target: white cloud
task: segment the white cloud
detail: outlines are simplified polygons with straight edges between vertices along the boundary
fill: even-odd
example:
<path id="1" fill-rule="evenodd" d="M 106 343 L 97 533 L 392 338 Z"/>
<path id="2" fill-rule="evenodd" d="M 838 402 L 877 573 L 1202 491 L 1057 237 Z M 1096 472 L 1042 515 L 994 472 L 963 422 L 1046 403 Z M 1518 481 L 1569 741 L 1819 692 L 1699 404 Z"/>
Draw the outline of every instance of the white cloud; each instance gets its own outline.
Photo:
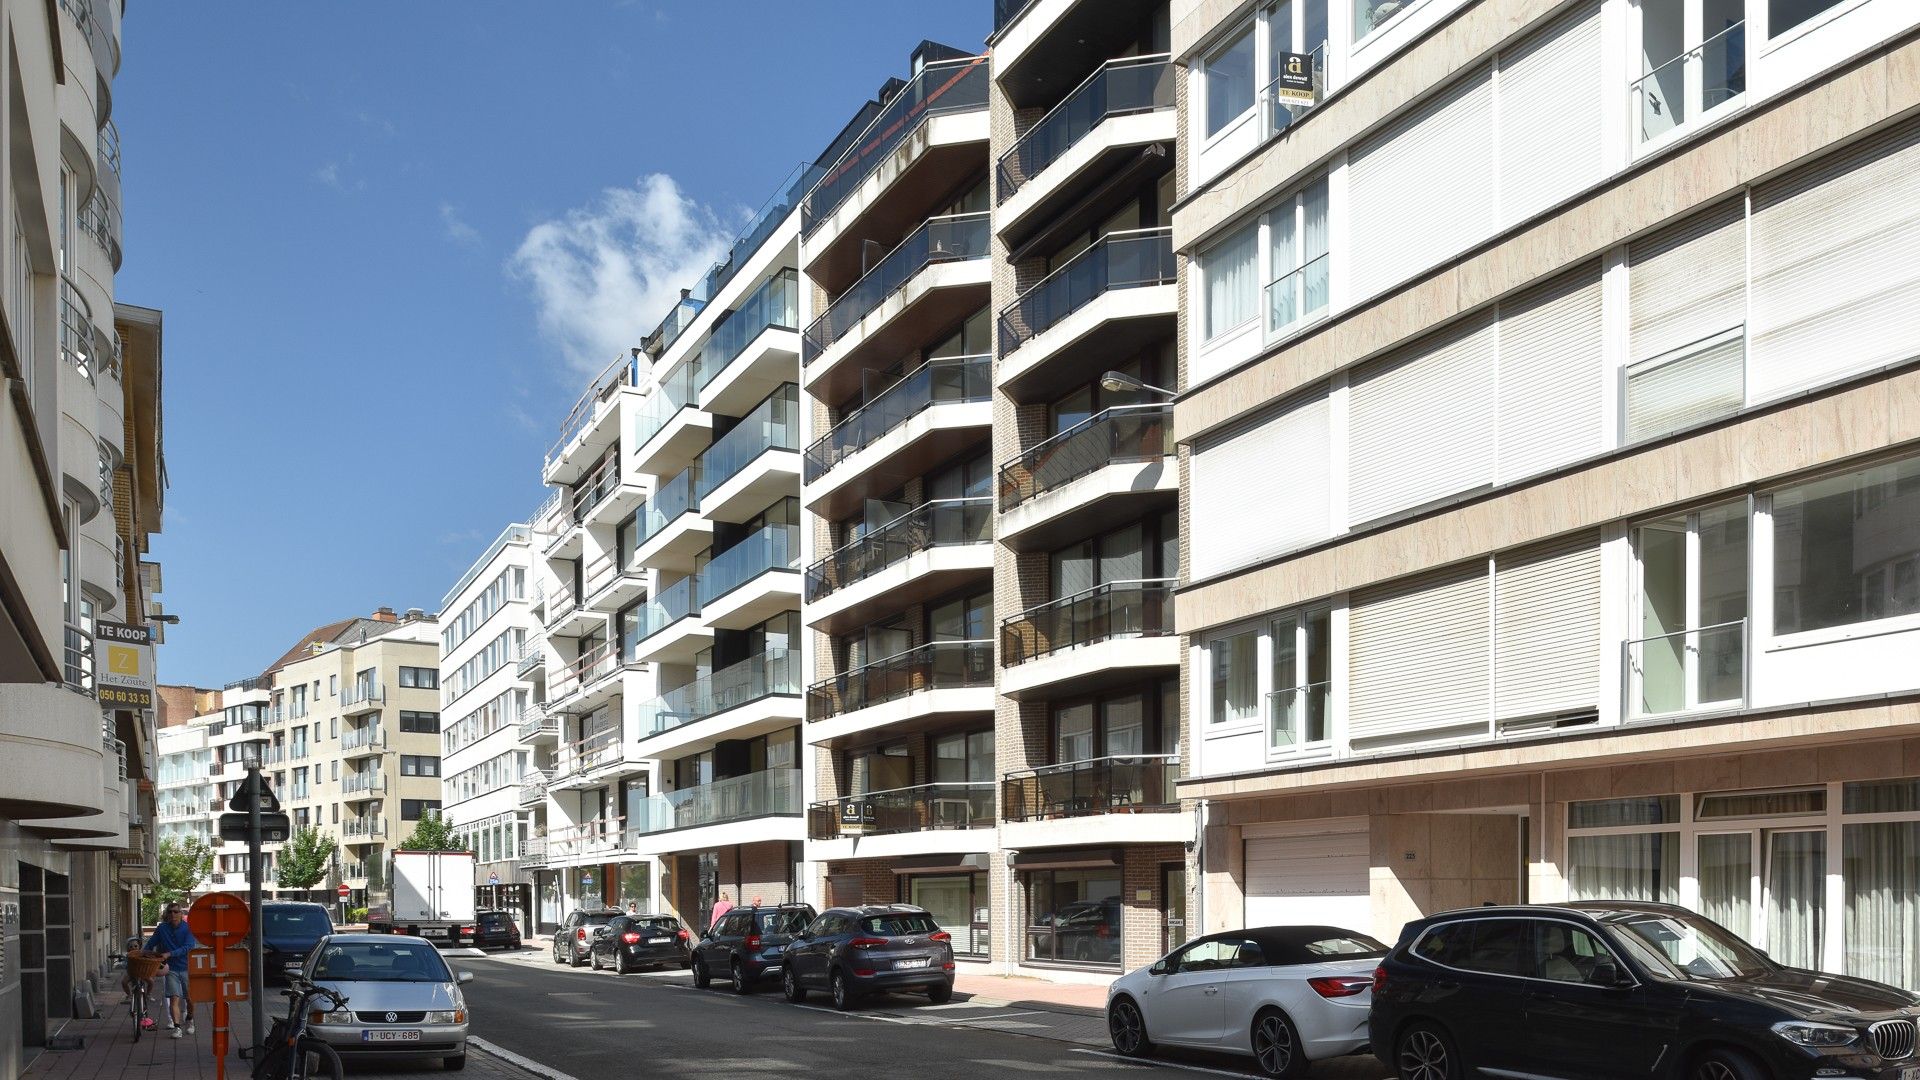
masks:
<path id="1" fill-rule="evenodd" d="M 460 218 L 456 207 L 447 202 L 442 202 L 439 207 L 439 213 L 449 238 L 459 244 L 471 247 L 479 247 L 482 239 L 478 230 Z"/>
<path id="2" fill-rule="evenodd" d="M 633 187 L 605 189 L 595 202 L 533 227 L 509 261 L 508 270 L 531 287 L 541 329 L 557 345 L 571 368 L 595 374 L 655 327 L 683 288 L 693 286 L 724 252 L 732 237 L 712 210 L 688 198 L 670 176 L 653 174 L 639 178 Z"/>

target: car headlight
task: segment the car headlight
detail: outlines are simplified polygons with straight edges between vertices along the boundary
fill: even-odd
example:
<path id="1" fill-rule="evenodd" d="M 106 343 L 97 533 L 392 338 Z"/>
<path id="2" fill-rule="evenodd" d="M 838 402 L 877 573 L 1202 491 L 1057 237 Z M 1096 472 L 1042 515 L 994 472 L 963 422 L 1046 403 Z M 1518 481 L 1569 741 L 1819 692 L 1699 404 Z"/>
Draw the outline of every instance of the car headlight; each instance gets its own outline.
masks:
<path id="1" fill-rule="evenodd" d="M 426 1012 L 426 1022 L 430 1024 L 456 1024 L 465 1022 L 466 1015 L 464 1010 L 442 1010 Z"/>
<path id="2" fill-rule="evenodd" d="M 1837 1025 L 1800 1021 L 1786 1021 L 1772 1025 L 1772 1031 L 1784 1039 L 1799 1046 L 1811 1048 L 1823 1048 L 1844 1047 L 1858 1040 L 1858 1032 L 1853 1028 Z"/>
<path id="3" fill-rule="evenodd" d="M 354 1015 L 349 1010 L 339 1010 L 328 1012 L 323 1012 L 316 1010 L 311 1014 L 310 1022 L 317 1024 L 352 1024 Z"/>

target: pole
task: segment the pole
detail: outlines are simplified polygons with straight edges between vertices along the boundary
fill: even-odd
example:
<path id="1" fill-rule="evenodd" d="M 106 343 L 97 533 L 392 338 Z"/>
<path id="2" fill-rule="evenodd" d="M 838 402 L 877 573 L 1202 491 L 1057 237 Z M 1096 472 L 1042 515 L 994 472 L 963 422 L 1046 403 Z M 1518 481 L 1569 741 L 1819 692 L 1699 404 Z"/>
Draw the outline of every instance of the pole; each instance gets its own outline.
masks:
<path id="1" fill-rule="evenodd" d="M 249 905 L 251 915 L 249 933 L 249 992 L 252 1027 L 251 1033 L 252 1046 L 264 1047 L 267 1030 L 265 1019 L 263 949 L 262 931 L 264 920 L 261 912 L 262 896 L 262 835 L 260 803 L 265 787 L 258 763 L 250 762 L 247 769 L 246 787 L 248 794 Z"/>

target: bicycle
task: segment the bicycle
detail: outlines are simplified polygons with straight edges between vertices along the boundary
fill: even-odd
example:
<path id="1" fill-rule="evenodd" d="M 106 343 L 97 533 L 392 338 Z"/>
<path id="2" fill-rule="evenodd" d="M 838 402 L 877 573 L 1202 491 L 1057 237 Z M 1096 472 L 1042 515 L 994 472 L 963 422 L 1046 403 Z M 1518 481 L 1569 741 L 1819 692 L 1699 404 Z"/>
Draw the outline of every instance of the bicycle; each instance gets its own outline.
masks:
<path id="1" fill-rule="evenodd" d="M 314 999 L 320 999 L 321 1011 L 330 1012 L 345 1009 L 348 999 L 329 989 L 297 978 L 291 988 L 282 992 L 291 1001 L 288 1017 L 274 1019 L 266 1039 L 260 1046 L 242 1049 L 240 1057 L 253 1060 L 252 1080 L 308 1080 L 321 1077 L 341 1080 L 342 1064 L 336 1051 L 324 1042 L 307 1037 L 309 1005 Z"/>
<path id="2" fill-rule="evenodd" d="M 149 1014 L 154 979 L 164 968 L 164 958 L 140 952 L 110 954 L 111 958 L 121 962 L 126 972 L 125 981 L 129 1011 L 133 1021 L 134 1041 L 138 1042 L 145 1031 L 155 1025 Z"/>

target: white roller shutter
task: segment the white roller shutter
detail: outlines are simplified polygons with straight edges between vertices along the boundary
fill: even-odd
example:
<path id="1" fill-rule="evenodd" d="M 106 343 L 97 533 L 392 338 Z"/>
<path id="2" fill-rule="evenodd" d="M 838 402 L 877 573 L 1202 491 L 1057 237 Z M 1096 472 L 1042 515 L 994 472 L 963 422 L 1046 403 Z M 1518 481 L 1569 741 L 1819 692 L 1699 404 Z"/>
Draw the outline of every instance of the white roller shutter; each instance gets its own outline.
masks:
<path id="1" fill-rule="evenodd" d="M 1496 481 L 1505 483 L 1543 472 L 1599 451 L 1604 448 L 1602 306 L 1598 267 L 1594 267 L 1526 296 L 1500 305 L 1498 339 L 1498 437 Z"/>
<path id="2" fill-rule="evenodd" d="M 1348 178 L 1351 300 L 1357 303 L 1428 268 L 1452 258 L 1493 235 L 1497 208 L 1488 196 L 1485 163 L 1495 160 L 1490 69 L 1483 69 L 1356 148 L 1351 154 Z"/>
<path id="3" fill-rule="evenodd" d="M 1751 399 L 1763 400 L 1920 354 L 1920 183 L 1920 125 L 1910 122 L 1811 168 L 1753 191 L 1753 307 L 1749 382 Z"/>
<path id="4" fill-rule="evenodd" d="M 1478 565 L 1355 598 L 1349 624 L 1349 736 L 1355 747 L 1417 741 L 1429 734 L 1486 732 L 1490 716 L 1490 582 L 1485 567 Z"/>
<path id="5" fill-rule="evenodd" d="M 1311 835 L 1245 839 L 1244 844 L 1244 925 L 1248 927 L 1319 925 L 1341 926 L 1366 931 L 1370 909 L 1369 836 L 1366 818 L 1313 822 Z"/>
<path id="6" fill-rule="evenodd" d="M 1497 558 L 1494 579 L 1495 716 L 1502 720 L 1573 712 L 1597 707 L 1599 690 L 1600 636 L 1600 552 L 1597 535 L 1586 535 L 1546 549 Z"/>
<path id="7" fill-rule="evenodd" d="M 1686 428 L 1739 410 L 1745 402 L 1745 336 L 1736 331 L 1681 356 L 1628 368 L 1625 383 L 1625 441 L 1629 444 Z"/>
<path id="8" fill-rule="evenodd" d="M 1637 362 L 1671 353 L 1741 326 L 1745 321 L 1746 243 L 1743 201 L 1737 199 L 1699 215 L 1669 231 L 1629 246 L 1629 362 Z"/>
<path id="9" fill-rule="evenodd" d="M 1262 561 L 1330 536 L 1330 502 L 1329 403 L 1324 392 L 1214 444 L 1196 446 L 1190 460 L 1188 537 L 1191 577 L 1199 580 Z"/>
<path id="10" fill-rule="evenodd" d="M 1606 169 L 1602 107 L 1603 73 L 1599 4 L 1589 3 L 1500 57 L 1495 78 L 1499 158 L 1498 192 L 1503 226 L 1519 223 L 1603 179 Z"/>
<path id="11" fill-rule="evenodd" d="M 1495 441 L 1494 401 L 1496 369 L 1492 320 L 1482 318 L 1368 367 L 1352 386 L 1349 399 L 1349 522 L 1357 524 L 1490 483 Z"/>

